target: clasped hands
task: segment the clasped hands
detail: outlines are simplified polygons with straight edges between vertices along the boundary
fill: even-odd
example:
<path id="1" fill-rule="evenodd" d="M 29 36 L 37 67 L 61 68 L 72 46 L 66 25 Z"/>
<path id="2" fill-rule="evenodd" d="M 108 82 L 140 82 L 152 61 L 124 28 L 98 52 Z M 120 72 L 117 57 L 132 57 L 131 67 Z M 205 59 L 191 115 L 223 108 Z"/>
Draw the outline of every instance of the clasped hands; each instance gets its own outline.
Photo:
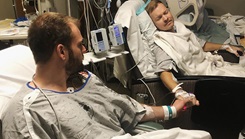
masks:
<path id="1" fill-rule="evenodd" d="M 186 110 L 186 109 L 195 105 L 198 106 L 200 105 L 198 100 L 196 98 L 194 94 L 192 93 L 188 93 L 185 91 L 181 89 L 177 90 L 175 93 L 175 97 L 176 99 L 173 105 L 173 107 L 174 105 L 177 111 Z"/>

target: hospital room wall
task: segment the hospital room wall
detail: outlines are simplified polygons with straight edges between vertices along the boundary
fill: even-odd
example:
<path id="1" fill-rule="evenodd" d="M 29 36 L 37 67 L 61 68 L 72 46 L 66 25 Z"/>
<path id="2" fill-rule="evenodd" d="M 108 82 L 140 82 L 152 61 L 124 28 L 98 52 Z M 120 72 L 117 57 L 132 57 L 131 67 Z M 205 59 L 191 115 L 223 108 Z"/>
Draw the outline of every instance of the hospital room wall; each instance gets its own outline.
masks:
<path id="1" fill-rule="evenodd" d="M 241 15 L 245 16 L 245 1 L 243 0 L 207 0 L 206 7 L 209 8 L 210 8 L 214 10 L 214 14 L 215 16 L 219 16 L 223 15 L 227 13 L 229 13 L 233 15 Z"/>
<path id="2" fill-rule="evenodd" d="M 11 18 L 11 19 L 15 18 L 14 11 L 12 5 L 12 0 L 1 0 L 0 3 L 0 20 L 3 20 L 7 18 Z"/>

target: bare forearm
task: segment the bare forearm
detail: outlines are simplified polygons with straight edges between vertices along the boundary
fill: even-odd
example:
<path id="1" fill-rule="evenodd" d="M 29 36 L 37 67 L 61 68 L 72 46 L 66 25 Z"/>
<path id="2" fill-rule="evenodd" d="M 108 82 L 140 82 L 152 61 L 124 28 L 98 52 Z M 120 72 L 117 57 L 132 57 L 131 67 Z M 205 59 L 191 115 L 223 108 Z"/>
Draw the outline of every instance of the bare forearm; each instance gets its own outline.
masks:
<path id="1" fill-rule="evenodd" d="M 206 53 L 207 52 L 218 50 L 222 47 L 222 44 L 213 43 L 209 42 L 206 42 L 204 46 L 203 45 L 203 49 Z"/>
<path id="2" fill-rule="evenodd" d="M 165 71 L 161 73 L 160 76 L 161 80 L 166 87 L 171 91 L 172 91 L 172 89 L 176 87 L 178 83 L 177 84 L 177 80 L 176 82 L 173 77 L 172 72 L 168 71 Z"/>

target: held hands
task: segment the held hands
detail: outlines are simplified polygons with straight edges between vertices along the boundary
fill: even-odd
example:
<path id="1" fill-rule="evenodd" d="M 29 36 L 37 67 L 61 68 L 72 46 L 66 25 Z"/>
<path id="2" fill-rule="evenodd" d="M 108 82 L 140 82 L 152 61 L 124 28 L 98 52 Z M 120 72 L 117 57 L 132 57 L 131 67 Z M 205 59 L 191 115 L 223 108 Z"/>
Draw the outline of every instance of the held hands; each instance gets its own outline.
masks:
<path id="1" fill-rule="evenodd" d="M 193 93 L 188 93 L 185 91 L 181 89 L 179 90 L 177 90 L 175 94 L 175 98 L 178 99 L 186 101 L 186 104 L 189 104 L 185 106 L 190 107 L 194 105 L 199 105 L 199 101 L 198 101 Z"/>
<path id="2" fill-rule="evenodd" d="M 200 105 L 198 100 L 196 99 L 195 95 L 191 93 L 187 93 L 187 92 L 183 90 L 181 86 L 184 83 L 180 83 L 172 89 L 172 93 L 175 93 L 175 97 L 176 99 L 173 105 L 176 109 L 177 113 L 179 113 L 184 110 L 195 105 L 198 106 Z"/>
<path id="3" fill-rule="evenodd" d="M 196 99 L 195 95 L 191 93 L 187 93 L 187 92 L 181 89 L 182 90 L 177 90 L 175 94 L 176 99 L 173 105 L 176 109 L 177 113 L 180 113 L 182 111 L 186 110 L 186 109 L 191 107 L 195 105 L 198 106 L 200 105 L 198 100 Z"/>

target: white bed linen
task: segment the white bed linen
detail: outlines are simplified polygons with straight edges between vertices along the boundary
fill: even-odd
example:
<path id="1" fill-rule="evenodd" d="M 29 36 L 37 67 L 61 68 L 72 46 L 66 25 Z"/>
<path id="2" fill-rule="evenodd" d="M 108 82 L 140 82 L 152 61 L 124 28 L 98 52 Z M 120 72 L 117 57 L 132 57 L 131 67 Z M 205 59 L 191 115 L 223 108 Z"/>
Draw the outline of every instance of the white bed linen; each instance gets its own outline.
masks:
<path id="1" fill-rule="evenodd" d="M 133 136 L 132 136 L 129 134 L 127 134 L 120 136 L 113 137 L 112 139 L 212 139 L 211 135 L 208 132 L 199 130 L 189 130 L 183 129 L 176 127 L 177 128 L 168 129 L 158 130 L 150 132 L 148 132 L 141 134 Z"/>
<path id="2" fill-rule="evenodd" d="M 29 47 L 22 45 L 17 45 L 4 49 L 0 51 L 0 66 L 1 64 L 0 71 L 0 118 L 2 113 L 8 102 L 15 94 L 20 88 L 22 85 L 28 81 L 30 81 L 35 71 L 35 63 L 33 57 L 33 56 Z"/>

